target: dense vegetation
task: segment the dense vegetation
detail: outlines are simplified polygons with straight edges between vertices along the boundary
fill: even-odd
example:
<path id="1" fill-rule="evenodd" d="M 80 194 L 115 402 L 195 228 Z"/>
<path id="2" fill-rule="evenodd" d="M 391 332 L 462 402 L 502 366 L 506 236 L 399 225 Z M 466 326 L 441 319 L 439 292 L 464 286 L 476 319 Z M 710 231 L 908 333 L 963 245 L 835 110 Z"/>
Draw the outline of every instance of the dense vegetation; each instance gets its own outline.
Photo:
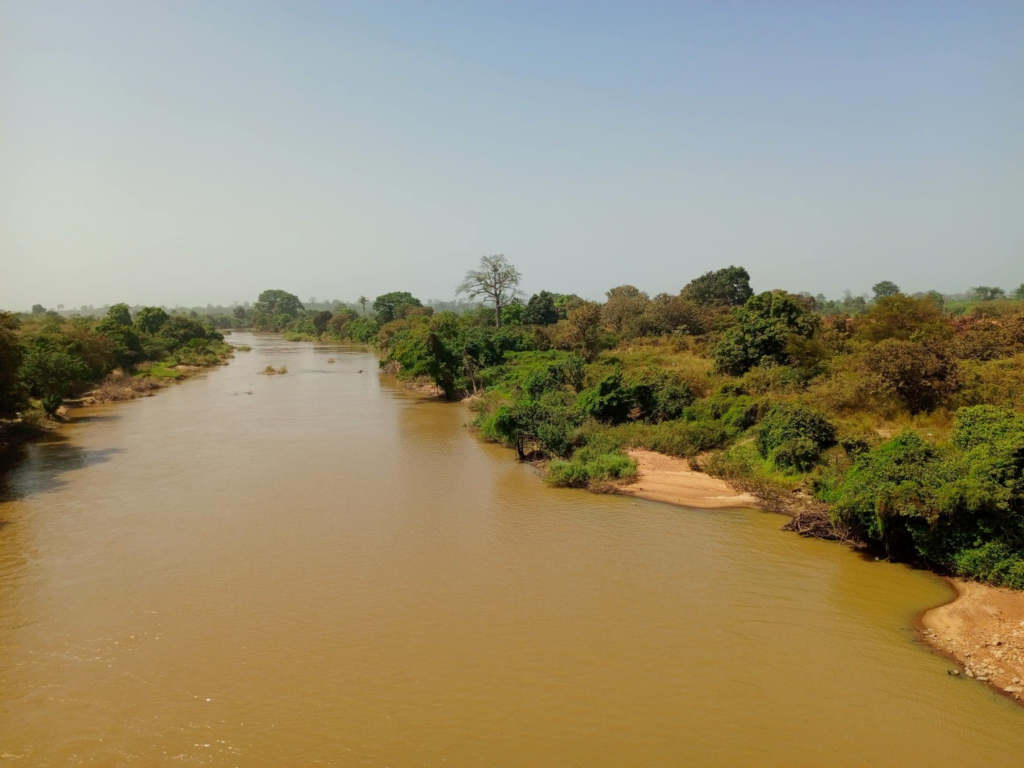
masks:
<path id="1" fill-rule="evenodd" d="M 0 311 L 0 421 L 0 444 L 5 431 L 28 422 L 37 422 L 41 415 L 54 416 L 66 398 L 82 393 L 108 377 L 130 382 L 133 377 L 174 377 L 180 374 L 173 366 L 208 366 L 221 361 L 230 351 L 221 334 L 209 325 L 189 316 L 173 315 L 158 307 L 142 307 L 133 315 L 127 304 L 112 305 L 102 317 L 68 317 L 37 306 L 32 313 L 21 315 Z"/>

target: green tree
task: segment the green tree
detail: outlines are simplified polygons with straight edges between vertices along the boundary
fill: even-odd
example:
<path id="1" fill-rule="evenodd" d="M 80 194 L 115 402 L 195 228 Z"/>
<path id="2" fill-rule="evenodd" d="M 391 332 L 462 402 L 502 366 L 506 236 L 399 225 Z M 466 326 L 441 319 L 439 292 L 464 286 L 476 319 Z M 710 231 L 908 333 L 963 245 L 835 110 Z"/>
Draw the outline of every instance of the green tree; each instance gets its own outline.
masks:
<path id="1" fill-rule="evenodd" d="M 710 271 L 693 280 L 683 288 L 680 296 L 699 305 L 708 306 L 741 306 L 753 295 L 747 270 L 742 267 L 731 266 L 718 270 Z"/>
<path id="2" fill-rule="evenodd" d="M 361 295 L 357 301 L 361 305 L 362 311 L 362 315 L 365 316 L 366 314 L 366 306 L 368 302 L 368 298 L 364 295 Z"/>
<path id="3" fill-rule="evenodd" d="M 29 385 L 33 393 L 39 396 L 45 413 L 55 414 L 65 398 L 72 393 L 88 379 L 89 369 L 82 359 L 66 351 L 46 343 L 38 343 L 30 346 L 23 363 L 21 373 L 23 378 Z"/>
<path id="4" fill-rule="evenodd" d="M 119 303 L 110 307 L 108 311 L 105 319 L 108 323 L 128 327 L 132 325 L 132 319 L 129 306 L 124 303 Z"/>
<path id="5" fill-rule="evenodd" d="M 884 280 L 875 284 L 872 289 L 876 300 L 885 297 L 894 296 L 901 293 L 901 289 L 895 282 Z"/>
<path id="6" fill-rule="evenodd" d="M 123 367 L 130 367 L 141 361 L 144 357 L 144 352 L 140 339 L 132 327 L 132 319 L 128 305 L 121 303 L 110 307 L 106 316 L 97 326 L 97 331 L 111 340 L 116 365 Z"/>
<path id="7" fill-rule="evenodd" d="M 530 297 L 523 314 L 522 321 L 524 325 L 551 325 L 557 323 L 560 318 L 556 304 L 557 295 L 543 290 Z"/>
<path id="8" fill-rule="evenodd" d="M 300 312 L 304 310 L 304 306 L 296 295 L 277 289 L 263 291 L 259 296 L 253 308 L 254 312 L 258 312 L 271 316 L 282 314 L 292 318 L 297 317 Z"/>
<path id="9" fill-rule="evenodd" d="M 237 322 L 244 323 L 249 319 L 249 311 L 245 306 L 239 305 L 233 308 L 232 311 L 233 316 Z"/>
<path id="10" fill-rule="evenodd" d="M 501 254 L 488 256 L 482 256 L 476 269 L 468 270 L 463 280 L 456 288 L 456 295 L 464 295 L 471 299 L 480 299 L 493 305 L 496 313 L 496 327 L 502 327 L 502 310 L 519 295 L 520 272 Z"/>
<path id="11" fill-rule="evenodd" d="M 8 312 L 0 311 L 0 418 L 13 418 L 25 404 L 24 390 L 19 372 L 23 359 L 23 350 L 17 334 L 19 323 L 17 316 Z"/>
<path id="12" fill-rule="evenodd" d="M 521 303 L 518 299 L 515 299 L 503 308 L 502 321 L 504 326 L 519 326 L 523 325 L 522 318 L 525 312 L 525 305 Z"/>
<path id="13" fill-rule="evenodd" d="M 35 304 L 32 306 L 31 313 L 34 315 L 38 315 L 45 314 L 46 310 L 44 306 L 40 304 Z"/>
<path id="14" fill-rule="evenodd" d="M 140 331 L 151 334 L 156 334 L 164 324 L 168 321 L 169 317 L 165 310 L 159 307 L 144 307 L 136 313 L 135 322 L 135 327 Z"/>
<path id="15" fill-rule="evenodd" d="M 1020 300 L 1024 300 L 1024 282 L 1018 287 L 1016 288 L 1013 294 L 1014 298 Z"/>
<path id="16" fill-rule="evenodd" d="M 421 301 L 408 292 L 390 292 L 374 298 L 373 307 L 379 323 L 384 324 L 404 317 L 412 307 L 422 307 Z"/>
<path id="17" fill-rule="evenodd" d="M 987 286 L 979 286 L 971 288 L 971 293 L 974 298 L 979 301 L 989 301 L 1005 297 L 1005 292 L 1002 288 Z"/>
<path id="18" fill-rule="evenodd" d="M 733 375 L 741 375 L 762 362 L 773 362 L 783 366 L 790 362 L 789 349 L 794 338 L 809 339 L 813 337 L 818 325 L 818 320 L 803 304 L 792 296 L 780 291 L 762 293 L 752 297 L 736 313 L 737 324 L 728 330 L 722 340 L 715 348 L 714 356 L 718 370 Z"/>
<path id="19" fill-rule="evenodd" d="M 837 430 L 823 415 L 797 403 L 780 402 L 773 405 L 768 411 L 758 428 L 755 443 L 760 456 L 771 459 L 779 469 L 806 472 L 819 462 L 822 451 L 837 444 Z"/>

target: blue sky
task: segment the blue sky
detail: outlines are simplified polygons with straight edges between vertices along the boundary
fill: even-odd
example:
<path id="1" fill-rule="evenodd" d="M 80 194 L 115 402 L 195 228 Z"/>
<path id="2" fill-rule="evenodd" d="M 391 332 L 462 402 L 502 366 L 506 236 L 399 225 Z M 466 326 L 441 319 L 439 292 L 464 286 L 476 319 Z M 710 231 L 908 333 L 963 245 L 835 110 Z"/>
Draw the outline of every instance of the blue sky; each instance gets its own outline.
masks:
<path id="1" fill-rule="evenodd" d="M 978 283 L 1016 287 L 1024 278 L 1024 3 L 335 2 L 12 2 L 0 6 L 0 306 L 133 302 L 200 305 L 250 299 L 266 287 L 347 299 L 399 289 L 443 300 L 481 254 L 503 253 L 523 271 L 525 290 L 573 291 L 595 298 L 627 282 L 651 292 L 676 291 L 696 274 L 733 263 L 747 265 L 756 288 L 860 293 L 882 278 L 915 290 L 957 291 Z"/>

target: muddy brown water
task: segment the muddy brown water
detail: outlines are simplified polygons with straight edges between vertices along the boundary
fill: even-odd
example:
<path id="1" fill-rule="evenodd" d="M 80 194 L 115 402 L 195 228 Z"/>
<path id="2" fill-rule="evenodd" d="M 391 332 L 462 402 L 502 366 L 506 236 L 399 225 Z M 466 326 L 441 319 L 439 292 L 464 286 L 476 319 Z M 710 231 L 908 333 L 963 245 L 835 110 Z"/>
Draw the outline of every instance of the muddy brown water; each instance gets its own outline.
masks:
<path id="1" fill-rule="evenodd" d="M 950 594 L 939 578 L 899 566 L 866 561 L 842 547 L 778 532 L 779 518 L 748 510 L 703 512 L 625 498 L 551 489 L 508 451 L 478 442 L 465 428 L 466 408 L 425 400 L 378 376 L 375 357 L 365 351 L 236 334 L 233 341 L 254 346 L 227 366 L 138 402 L 86 409 L 54 438 L 27 446 L 0 486 L 0 758 L 16 766 L 194 766 L 1011 766 L 1024 761 L 1024 712 L 982 685 L 944 673 L 952 665 L 917 642 L 914 614 Z M 267 364 L 289 367 L 285 376 L 257 375 Z"/>

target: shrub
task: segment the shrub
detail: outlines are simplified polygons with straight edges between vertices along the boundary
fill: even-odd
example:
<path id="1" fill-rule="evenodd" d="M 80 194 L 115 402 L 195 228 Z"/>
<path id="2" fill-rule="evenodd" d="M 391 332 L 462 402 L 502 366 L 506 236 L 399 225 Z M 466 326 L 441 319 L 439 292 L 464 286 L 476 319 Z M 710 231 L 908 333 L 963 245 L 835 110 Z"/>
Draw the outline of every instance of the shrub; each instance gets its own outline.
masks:
<path id="1" fill-rule="evenodd" d="M 1004 440 L 1012 436 L 1024 436 L 1024 416 L 1005 409 L 987 405 L 961 408 L 956 414 L 956 423 L 951 437 L 952 443 L 963 450 L 969 450 L 978 446 Z"/>
<path id="2" fill-rule="evenodd" d="M 626 447 L 653 451 L 676 457 L 688 458 L 708 450 L 722 447 L 736 437 L 737 431 L 718 421 L 699 421 L 695 422 L 674 421 L 657 424 L 647 424 L 636 422 L 619 426 L 609 430 L 609 436 L 616 444 Z"/>
<path id="3" fill-rule="evenodd" d="M 963 577 L 980 579 L 1019 590 L 1024 590 L 1024 555 L 1018 551 L 1013 551 L 1006 543 L 990 541 L 980 546 L 961 550 L 953 556 L 951 565 L 954 573 Z"/>
<path id="4" fill-rule="evenodd" d="M 553 485 L 565 487 L 586 487 L 596 490 L 601 490 L 614 482 L 635 477 L 637 469 L 635 462 L 624 454 L 618 451 L 601 452 L 589 446 L 578 449 L 570 460 L 553 460 L 549 466 L 546 480 Z"/>
<path id="5" fill-rule="evenodd" d="M 779 467 L 786 470 L 807 471 L 817 463 L 823 450 L 837 444 L 836 428 L 822 415 L 802 405 L 793 403 L 776 403 L 768 411 L 758 429 L 755 444 L 760 455 L 771 460 Z"/>
<path id="6" fill-rule="evenodd" d="M 798 299 L 783 292 L 765 292 L 752 297 L 746 303 L 736 314 L 737 324 L 729 329 L 714 351 L 715 362 L 720 371 L 733 375 L 741 375 L 757 365 L 769 362 L 785 365 L 790 362 L 789 350 L 793 336 L 808 339 L 813 336 L 819 322 Z"/>
<path id="7" fill-rule="evenodd" d="M 852 524 L 867 537 L 883 543 L 891 554 L 916 555 L 906 525 L 920 521 L 929 524 L 937 518 L 939 509 L 937 493 L 947 478 L 938 448 L 926 442 L 915 433 L 906 430 L 875 449 L 861 455 L 843 480 L 833 488 L 819 495 L 826 501 L 834 503 L 836 514 L 842 519 Z"/>
<path id="8" fill-rule="evenodd" d="M 78 357 L 62 349 L 43 343 L 38 343 L 31 346 L 25 356 L 21 371 L 21 375 L 31 388 L 32 392 L 40 397 L 44 411 L 51 415 L 55 413 L 64 399 L 88 380 L 89 374 L 88 366 Z"/>
<path id="9" fill-rule="evenodd" d="M 878 376 L 885 386 L 895 393 L 912 413 L 917 413 L 935 408 L 959 388 L 960 381 L 959 372 L 955 362 L 937 346 L 893 339 L 887 339 L 869 350 L 865 356 L 865 364 L 868 371 Z"/>
<path id="10" fill-rule="evenodd" d="M 605 422 L 618 423 L 625 421 L 632 407 L 631 399 L 627 390 L 623 387 L 621 374 L 617 372 L 604 377 L 592 387 L 581 392 L 577 400 L 577 406 L 583 414 Z"/>

